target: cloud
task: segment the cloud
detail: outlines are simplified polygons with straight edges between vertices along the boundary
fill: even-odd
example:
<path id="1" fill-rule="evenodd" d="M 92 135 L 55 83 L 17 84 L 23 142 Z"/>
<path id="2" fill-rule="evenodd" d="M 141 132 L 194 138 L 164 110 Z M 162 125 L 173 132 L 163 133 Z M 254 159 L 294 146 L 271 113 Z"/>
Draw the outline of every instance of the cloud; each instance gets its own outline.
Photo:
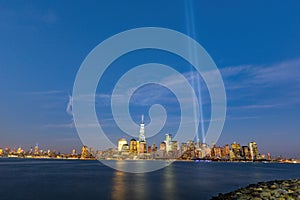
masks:
<path id="1" fill-rule="evenodd" d="M 292 84 L 299 83 L 297 84 L 299 87 L 300 79 L 300 59 L 295 59 L 293 60 L 289 60 L 269 65 L 263 64 L 265 65 L 243 65 L 227 67 L 221 69 L 221 73 L 225 81 L 229 82 L 226 88 L 233 89 L 243 88 L 246 87 L 250 87 L 254 85 L 267 86 L 267 87 L 274 86 L 280 84 Z M 237 77 L 241 77 L 238 82 L 236 80 L 230 81 L 231 78 Z"/>
<path id="2" fill-rule="evenodd" d="M 74 128 L 75 127 L 73 121 L 69 123 L 57 124 L 47 124 L 43 126 L 46 128 Z"/>
<path id="3" fill-rule="evenodd" d="M 47 91 L 32 91 L 24 92 L 25 94 L 30 95 L 49 95 L 62 94 L 65 92 L 61 90 L 49 90 Z"/>
<path id="4" fill-rule="evenodd" d="M 269 108 L 273 108 L 278 107 L 283 105 L 277 104 L 267 104 L 259 105 L 255 104 L 253 105 L 247 105 L 241 106 L 227 107 L 230 109 L 258 109 Z"/>
<path id="5" fill-rule="evenodd" d="M 293 59 L 271 64 L 251 65 L 243 65 L 226 67 L 221 69 L 221 73 L 223 77 L 228 98 L 228 103 L 233 106 L 228 107 L 231 109 L 270 109 L 279 108 L 285 106 L 291 106 L 300 103 L 300 94 L 299 90 L 300 86 L 300 59 Z M 234 106 L 238 103 L 239 106 Z"/>
<path id="6" fill-rule="evenodd" d="M 296 83 L 300 83 L 300 59 L 294 59 L 296 60 L 291 60 L 274 64 L 270 66 L 262 67 L 257 67 L 252 71 L 253 79 L 253 83 L 262 84 L 280 84 L 287 83 L 291 84 Z"/>
<path id="7" fill-rule="evenodd" d="M 73 105 L 73 100 L 72 96 L 69 95 L 69 99 L 66 107 L 66 111 L 69 115 L 73 117 L 72 107 Z"/>

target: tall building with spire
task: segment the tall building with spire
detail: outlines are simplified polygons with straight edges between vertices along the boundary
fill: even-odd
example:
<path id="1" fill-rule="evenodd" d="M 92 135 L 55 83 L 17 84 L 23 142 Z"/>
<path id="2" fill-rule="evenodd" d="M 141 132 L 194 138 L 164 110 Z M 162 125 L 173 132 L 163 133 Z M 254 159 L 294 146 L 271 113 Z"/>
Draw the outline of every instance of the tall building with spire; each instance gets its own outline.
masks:
<path id="1" fill-rule="evenodd" d="M 138 152 L 141 153 L 147 153 L 146 142 L 145 132 L 144 121 L 144 115 L 142 115 L 142 118 L 140 126 L 139 142 L 139 148 Z"/>
<path id="2" fill-rule="evenodd" d="M 141 121 L 140 128 L 139 141 L 142 142 L 146 142 L 145 134 L 144 121 L 144 115 L 142 115 L 142 120 Z"/>

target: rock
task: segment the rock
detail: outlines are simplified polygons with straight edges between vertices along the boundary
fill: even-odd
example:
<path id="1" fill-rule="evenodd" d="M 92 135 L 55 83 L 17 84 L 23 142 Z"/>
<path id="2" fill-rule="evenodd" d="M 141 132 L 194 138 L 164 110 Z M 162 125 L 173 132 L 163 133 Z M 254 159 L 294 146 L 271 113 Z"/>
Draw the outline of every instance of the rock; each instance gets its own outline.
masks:
<path id="1" fill-rule="evenodd" d="M 211 198 L 213 199 L 220 200 L 229 200 L 233 199 L 244 200 L 248 200 L 252 199 L 257 200 L 270 200 L 274 199 L 278 200 L 293 199 L 298 199 L 300 200 L 300 180 L 296 179 L 292 179 L 290 180 L 278 180 L 266 182 L 260 182 L 257 184 L 251 184 L 245 188 L 241 188 L 235 191 L 225 194 L 220 194 L 216 197 Z"/>
<path id="2" fill-rule="evenodd" d="M 279 189 L 276 191 L 280 194 L 286 194 L 287 192 L 287 191 L 282 189 Z"/>
<path id="3" fill-rule="evenodd" d="M 278 187 L 274 184 L 269 187 L 272 189 L 276 189 Z"/>
<path id="4" fill-rule="evenodd" d="M 258 192 L 255 191 L 250 194 L 254 197 L 259 197 L 260 196 Z"/>
<path id="5" fill-rule="evenodd" d="M 262 199 L 258 197 L 255 197 L 251 200 L 262 200 Z"/>
<path id="6" fill-rule="evenodd" d="M 265 191 L 261 193 L 260 196 L 263 197 L 267 197 L 271 196 L 270 193 L 270 192 Z"/>

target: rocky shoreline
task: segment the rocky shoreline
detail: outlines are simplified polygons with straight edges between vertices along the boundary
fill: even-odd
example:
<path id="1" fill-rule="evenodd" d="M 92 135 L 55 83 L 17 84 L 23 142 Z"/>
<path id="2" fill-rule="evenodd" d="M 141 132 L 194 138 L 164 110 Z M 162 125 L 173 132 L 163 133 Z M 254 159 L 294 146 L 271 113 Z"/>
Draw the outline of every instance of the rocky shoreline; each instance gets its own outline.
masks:
<path id="1" fill-rule="evenodd" d="M 266 182 L 260 182 L 256 184 L 251 184 L 245 188 L 241 188 L 235 191 L 224 194 L 220 194 L 216 197 L 212 197 L 212 200 L 229 200 L 233 199 L 240 200 L 270 200 L 274 199 L 285 200 L 287 199 L 292 200 L 300 200 L 300 180 L 298 179 L 292 179 L 290 180 L 278 180 Z"/>

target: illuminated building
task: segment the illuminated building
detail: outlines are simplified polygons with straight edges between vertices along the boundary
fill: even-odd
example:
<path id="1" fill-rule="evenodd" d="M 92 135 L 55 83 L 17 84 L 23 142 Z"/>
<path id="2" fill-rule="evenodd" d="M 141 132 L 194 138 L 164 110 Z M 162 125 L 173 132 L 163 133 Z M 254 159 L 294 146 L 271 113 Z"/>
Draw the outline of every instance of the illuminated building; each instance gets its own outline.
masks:
<path id="1" fill-rule="evenodd" d="M 172 156 L 175 157 L 179 157 L 179 150 L 178 152 L 179 148 L 178 143 L 177 141 L 171 141 L 171 147 L 173 154 Z"/>
<path id="2" fill-rule="evenodd" d="M 211 156 L 215 158 L 221 158 L 222 157 L 221 152 L 221 147 L 217 147 L 215 144 L 211 150 Z"/>
<path id="3" fill-rule="evenodd" d="M 159 155 L 161 157 L 165 157 L 166 153 L 166 143 L 165 142 L 161 142 L 160 146 L 160 150 Z"/>
<path id="4" fill-rule="evenodd" d="M 119 152 L 122 151 L 123 144 L 124 146 L 125 144 L 128 145 L 127 140 L 124 138 L 122 138 L 118 140 L 118 150 Z"/>
<path id="5" fill-rule="evenodd" d="M 142 141 L 143 142 L 139 142 L 139 153 L 147 153 L 147 149 L 146 142 Z"/>
<path id="6" fill-rule="evenodd" d="M 82 149 L 81 154 L 81 158 L 89 158 L 90 157 L 88 147 L 87 146 L 83 146 Z"/>
<path id="7" fill-rule="evenodd" d="M 129 145 L 128 144 L 124 144 L 123 146 L 122 144 L 122 149 L 120 150 L 124 153 L 128 153 L 129 151 Z"/>
<path id="8" fill-rule="evenodd" d="M 211 153 L 211 151 L 207 144 L 203 143 L 202 144 L 200 143 L 196 145 L 198 145 L 198 147 L 196 149 L 196 157 L 201 158 L 210 157 Z"/>
<path id="9" fill-rule="evenodd" d="M 72 153 L 73 156 L 76 155 L 76 149 L 74 149 L 73 148 Z M 50 150 L 48 150 L 48 155 L 50 152 Z"/>
<path id="10" fill-rule="evenodd" d="M 251 158 L 251 160 L 253 160 L 257 159 L 259 154 L 256 142 L 251 142 L 248 144 Z"/>
<path id="11" fill-rule="evenodd" d="M 157 148 L 155 144 L 152 144 L 151 149 L 152 152 L 156 152 L 157 150 Z"/>
<path id="12" fill-rule="evenodd" d="M 140 125 L 140 129 L 139 140 L 141 142 L 146 142 L 145 134 L 144 121 L 144 115 L 142 115 L 142 120 Z"/>
<path id="13" fill-rule="evenodd" d="M 250 160 L 251 159 L 250 150 L 249 152 L 249 147 L 247 146 L 242 146 L 242 152 L 243 156 L 246 160 Z"/>
<path id="14" fill-rule="evenodd" d="M 94 151 L 92 147 L 90 147 L 90 152 L 89 150 L 90 155 L 93 155 L 94 153 Z"/>
<path id="15" fill-rule="evenodd" d="M 4 149 L 0 148 L 0 155 L 3 155 L 3 150 Z"/>
<path id="16" fill-rule="evenodd" d="M 21 154 L 25 151 L 24 150 L 23 151 L 21 147 L 19 147 L 17 151 L 17 154 Z"/>
<path id="17" fill-rule="evenodd" d="M 141 142 L 137 141 L 137 152 L 139 155 L 140 151 L 140 143 Z"/>
<path id="18" fill-rule="evenodd" d="M 178 141 L 172 141 L 171 144 L 171 148 L 173 151 L 177 151 L 178 149 Z"/>
<path id="19" fill-rule="evenodd" d="M 235 158 L 240 158 L 241 156 L 241 147 L 239 143 L 233 142 L 235 143 L 231 144 L 231 148 L 234 154 Z"/>
<path id="20" fill-rule="evenodd" d="M 39 154 L 38 150 L 39 150 L 38 144 L 36 144 L 34 148 L 34 155 L 38 155 Z"/>
<path id="21" fill-rule="evenodd" d="M 192 140 L 188 140 L 187 142 L 187 146 L 191 148 L 195 147 L 194 146 L 194 142 Z"/>
<path id="22" fill-rule="evenodd" d="M 202 144 L 203 147 L 201 148 L 204 148 L 205 152 L 205 157 L 211 157 L 211 148 L 208 148 L 210 147 L 206 144 Z"/>
<path id="23" fill-rule="evenodd" d="M 187 151 L 187 143 L 181 143 L 181 149 L 180 147 L 181 153 L 185 153 L 183 152 Z"/>
<path id="24" fill-rule="evenodd" d="M 165 142 L 161 142 L 160 147 L 160 151 L 166 151 L 166 143 Z"/>
<path id="25" fill-rule="evenodd" d="M 147 152 L 150 153 L 152 152 L 152 150 L 151 146 L 148 146 L 147 150 L 148 148 Z"/>
<path id="26" fill-rule="evenodd" d="M 230 148 L 228 144 L 227 143 L 224 147 L 223 149 L 222 147 L 222 158 L 228 158 L 230 154 Z"/>
<path id="27" fill-rule="evenodd" d="M 229 156 L 230 158 L 230 160 L 234 160 L 236 158 L 235 154 L 231 148 Z"/>
<path id="28" fill-rule="evenodd" d="M 169 153 L 167 152 L 172 151 L 172 144 L 171 146 L 172 139 L 172 135 L 170 134 L 166 134 L 165 137 L 165 141 L 164 141 L 166 145 L 166 152 Z"/>
<path id="29" fill-rule="evenodd" d="M 137 141 L 135 139 L 131 139 L 130 142 L 129 152 L 132 153 L 137 153 Z"/>
<path id="30" fill-rule="evenodd" d="M 144 115 L 142 115 L 142 118 L 140 126 L 139 142 L 138 147 L 138 153 L 147 153 L 146 137 L 145 136 L 144 120 Z"/>

